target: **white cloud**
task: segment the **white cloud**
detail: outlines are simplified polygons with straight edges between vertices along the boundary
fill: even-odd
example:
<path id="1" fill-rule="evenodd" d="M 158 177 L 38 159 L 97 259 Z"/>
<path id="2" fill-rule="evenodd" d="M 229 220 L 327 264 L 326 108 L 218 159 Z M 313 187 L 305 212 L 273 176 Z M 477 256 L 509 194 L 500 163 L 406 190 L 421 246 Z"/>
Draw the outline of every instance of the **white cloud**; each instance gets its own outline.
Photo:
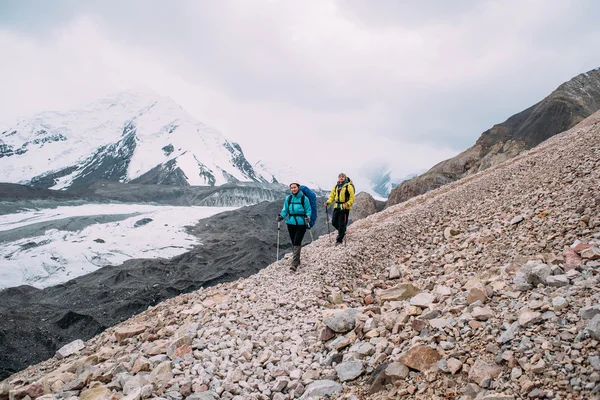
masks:
<path id="1" fill-rule="evenodd" d="M 228 0 L 221 2 L 182 1 L 175 4 L 156 2 L 60 3 L 78 18 L 61 20 L 35 35 L 28 29 L 0 29 L 0 50 L 11 61 L 0 64 L 0 120 L 41 110 L 72 107 L 101 95 L 144 85 L 173 98 L 198 119 L 221 130 L 228 137 L 239 142 L 251 159 L 284 160 L 294 168 L 303 170 L 327 187 L 341 169 L 358 177 L 360 166 L 376 159 L 387 163 L 397 177 L 426 168 L 472 144 L 482 131 L 538 101 L 566 79 L 600 65 L 600 57 L 591 50 L 600 38 L 600 28 L 594 23 L 585 24 L 580 20 L 595 14 L 585 7 L 599 8 L 592 2 L 539 1 L 495 1 L 409 6 L 390 1 L 382 2 L 318 0 L 301 2 Z"/>

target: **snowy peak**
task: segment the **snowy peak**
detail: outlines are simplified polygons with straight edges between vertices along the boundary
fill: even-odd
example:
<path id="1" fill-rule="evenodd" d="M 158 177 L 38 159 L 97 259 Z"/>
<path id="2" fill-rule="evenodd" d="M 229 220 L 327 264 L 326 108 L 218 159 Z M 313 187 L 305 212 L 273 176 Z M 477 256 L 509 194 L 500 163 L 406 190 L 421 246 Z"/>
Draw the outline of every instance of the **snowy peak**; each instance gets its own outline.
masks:
<path id="1" fill-rule="evenodd" d="M 171 99 L 150 93 L 122 93 L 95 101 L 82 109 L 65 112 L 43 112 L 0 133 L 0 166 L 4 172 L 1 181 L 24 183 L 45 188 L 60 189 L 82 185 L 97 179 L 124 182 L 138 181 L 148 183 L 187 185 L 220 185 L 226 183 L 249 181 L 269 183 L 273 181 L 273 176 L 263 170 L 257 172 L 246 158 L 240 146 L 236 143 L 228 141 L 218 130 L 209 127 L 193 118 Z"/>
<path id="2" fill-rule="evenodd" d="M 292 182 L 297 181 L 301 184 L 309 187 L 312 189 L 324 190 L 319 185 L 303 176 L 299 176 L 290 166 L 282 162 L 274 162 L 261 160 L 254 164 L 253 169 L 262 175 L 270 176 L 270 181 L 273 183 L 279 183 L 287 186 Z"/>

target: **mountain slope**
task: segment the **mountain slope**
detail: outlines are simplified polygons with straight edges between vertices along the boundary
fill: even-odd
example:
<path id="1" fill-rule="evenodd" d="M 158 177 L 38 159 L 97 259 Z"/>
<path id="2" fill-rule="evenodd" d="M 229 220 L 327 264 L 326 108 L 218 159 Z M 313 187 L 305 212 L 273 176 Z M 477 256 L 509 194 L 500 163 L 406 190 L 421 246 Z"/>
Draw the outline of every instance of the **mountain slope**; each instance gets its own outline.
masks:
<path id="1" fill-rule="evenodd" d="M 388 206 L 400 203 L 428 191 L 491 167 L 514 157 L 523 151 L 532 148 L 552 136 L 569 129 L 596 111 L 600 109 L 600 68 L 581 74 L 561 85 L 542 101 L 484 132 L 472 147 L 452 158 L 439 163 L 423 174 L 402 183 L 391 192 L 388 201 Z"/>
<path id="2" fill-rule="evenodd" d="M 220 132 L 195 120 L 169 98 L 154 94 L 123 93 L 94 102 L 81 110 L 65 112 L 45 112 L 18 123 L 0 134 L 0 168 L 3 172 L 2 181 L 26 184 L 41 188 L 61 189 L 81 186 L 99 179 L 111 181 L 182 185 L 206 185 L 211 186 L 245 181 L 271 183 L 275 178 L 266 171 L 256 168 L 246 159 L 240 146 L 236 143 L 228 141 Z"/>
<path id="3" fill-rule="evenodd" d="M 376 399 L 399 398 L 437 399 L 594 398 L 600 390 L 598 344 L 600 337 L 600 218 L 600 112 L 578 126 L 509 161 L 358 221 L 348 229 L 347 246 L 331 246 L 331 235 L 303 248 L 302 268 L 291 274 L 286 260 L 276 262 L 251 277 L 209 287 L 165 301 L 87 341 L 63 360 L 55 357 L 5 380 L 0 386 L 0 396 L 20 398 L 47 390 L 66 396 L 115 396 L 179 398 L 241 398 L 308 399 L 313 397 Z M 89 320 L 84 314 L 64 316 L 68 323 L 84 323 Z M 233 250 L 214 254 L 221 258 L 240 256 Z M 136 281 L 135 277 L 116 275 L 114 281 Z M 8 299 L 33 297 L 23 290 Z M 199 262 L 190 257 L 192 272 Z M 19 307 L 9 307 L 9 313 L 17 313 Z M 89 333 L 98 325 L 89 324 Z M 95 278 L 93 288 L 100 288 Z"/>

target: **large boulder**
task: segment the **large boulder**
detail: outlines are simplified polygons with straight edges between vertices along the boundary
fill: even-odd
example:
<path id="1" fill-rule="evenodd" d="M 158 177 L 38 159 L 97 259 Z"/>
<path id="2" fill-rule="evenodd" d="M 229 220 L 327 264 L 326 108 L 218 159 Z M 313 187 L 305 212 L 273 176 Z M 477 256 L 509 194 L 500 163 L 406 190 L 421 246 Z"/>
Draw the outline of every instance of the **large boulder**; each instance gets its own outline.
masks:
<path id="1" fill-rule="evenodd" d="M 367 217 L 382 210 L 385 206 L 385 202 L 376 200 L 369 194 L 365 192 L 360 192 L 355 196 L 355 200 L 354 204 L 350 213 L 350 221 L 356 221 Z"/>

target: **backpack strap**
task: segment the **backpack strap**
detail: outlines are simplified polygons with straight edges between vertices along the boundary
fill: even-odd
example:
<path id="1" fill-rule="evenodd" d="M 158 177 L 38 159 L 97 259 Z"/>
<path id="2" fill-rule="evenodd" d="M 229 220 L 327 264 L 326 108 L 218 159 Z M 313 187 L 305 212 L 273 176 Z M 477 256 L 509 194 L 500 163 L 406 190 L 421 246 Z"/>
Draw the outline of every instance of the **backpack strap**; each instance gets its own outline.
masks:
<path id="1" fill-rule="evenodd" d="M 349 193 L 348 186 L 352 185 L 353 189 L 355 190 L 354 184 L 352 183 L 347 183 L 349 184 L 345 185 L 345 200 L 348 201 L 349 199 Z"/>
<path id="2" fill-rule="evenodd" d="M 304 205 L 304 202 L 306 197 L 302 191 L 301 199 L 300 203 L 293 203 L 297 204 L 301 204 L 302 208 L 303 208 L 304 212 L 303 214 L 292 214 L 291 211 L 291 207 L 293 195 L 288 196 L 288 213 L 290 217 L 294 217 L 296 222 L 296 225 L 299 225 L 298 222 L 297 218 L 299 217 L 306 218 L 306 213 Z"/>

